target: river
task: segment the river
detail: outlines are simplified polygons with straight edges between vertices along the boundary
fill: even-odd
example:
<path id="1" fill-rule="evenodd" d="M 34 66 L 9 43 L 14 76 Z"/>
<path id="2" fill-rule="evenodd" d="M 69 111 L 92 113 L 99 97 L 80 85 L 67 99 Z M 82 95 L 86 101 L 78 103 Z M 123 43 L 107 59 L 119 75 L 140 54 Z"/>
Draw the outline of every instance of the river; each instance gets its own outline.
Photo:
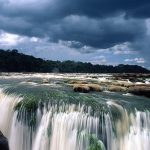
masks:
<path id="1" fill-rule="evenodd" d="M 0 75 L 0 130 L 8 138 L 10 150 L 149 150 L 150 146 L 150 99 L 145 97 L 132 95 L 127 93 L 117 92 L 109 92 L 105 90 L 102 92 L 80 93 L 76 93 L 65 83 L 69 80 L 75 79 L 90 80 L 96 80 L 101 81 L 111 77 L 111 75 L 97 74 L 98 75 L 86 74 L 31 74 L 5 73 Z"/>

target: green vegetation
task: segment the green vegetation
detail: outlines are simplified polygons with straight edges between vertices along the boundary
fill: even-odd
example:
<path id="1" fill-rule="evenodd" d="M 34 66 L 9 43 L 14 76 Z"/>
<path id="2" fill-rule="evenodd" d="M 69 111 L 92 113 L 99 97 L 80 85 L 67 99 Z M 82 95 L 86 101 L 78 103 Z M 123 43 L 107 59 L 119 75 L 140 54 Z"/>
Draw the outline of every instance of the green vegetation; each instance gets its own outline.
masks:
<path id="1" fill-rule="evenodd" d="M 80 104 L 85 106 L 84 108 L 85 114 L 88 110 L 88 106 L 92 108 L 90 113 L 92 115 L 96 114 L 95 115 L 99 116 L 101 112 L 106 112 L 107 110 L 105 105 L 101 103 L 99 97 L 96 97 L 96 95 L 88 94 L 81 94 L 72 92 L 64 91 L 59 91 L 55 90 L 57 91 L 50 91 L 43 93 L 32 94 L 28 94 L 22 98 L 24 99 L 18 103 L 13 110 L 18 111 L 18 113 L 17 117 L 19 121 L 23 121 L 26 124 L 32 127 L 34 127 L 36 124 L 36 114 L 38 106 L 42 111 L 44 104 L 47 108 L 49 104 L 50 105 L 58 107 L 57 108 L 55 111 L 59 112 L 60 110 L 59 108 L 61 108 L 61 111 L 64 112 L 68 109 L 68 107 L 67 105 L 71 104 L 75 104 L 75 109 L 79 110 L 78 109 L 79 102 Z M 64 106 L 63 109 L 60 107 L 58 106 Z M 25 113 L 26 117 L 22 117 Z"/>
<path id="2" fill-rule="evenodd" d="M 99 140 L 97 139 L 95 135 L 90 135 L 89 140 L 90 144 L 87 150 L 105 150 L 103 143 Z"/>
<path id="3" fill-rule="evenodd" d="M 27 96 L 23 99 L 25 100 L 20 101 L 15 107 L 15 110 L 20 110 L 21 108 L 25 108 L 27 112 L 31 112 L 36 110 L 38 106 L 38 102 L 35 98 L 34 96 L 30 95 L 28 96 Z"/>
<path id="4" fill-rule="evenodd" d="M 18 111 L 17 117 L 19 121 L 22 121 L 29 126 L 34 128 L 36 124 L 36 111 L 38 106 L 38 102 L 34 96 L 28 95 L 30 96 L 27 96 L 21 101 L 16 105 L 14 109 Z M 25 113 L 27 118 L 22 118 L 23 113 L 24 115 Z"/>
<path id="5" fill-rule="evenodd" d="M 8 51 L 2 50 L 0 48 L 0 71 L 3 72 L 52 72 L 71 73 L 126 73 L 149 73 L 150 71 L 142 67 L 135 65 L 122 65 L 122 64 L 117 66 L 95 65 L 90 64 L 92 63 L 88 63 L 69 61 L 70 60 L 62 62 L 58 61 L 44 60 L 40 58 L 36 58 L 32 56 L 27 55 L 20 53 L 18 53 L 18 50 L 11 50 L 13 51 L 7 50 Z"/>
<path id="6" fill-rule="evenodd" d="M 75 104 L 78 106 L 79 102 L 82 105 L 88 106 L 92 107 L 93 112 L 96 113 L 96 112 L 98 113 L 102 111 L 105 112 L 106 110 L 105 106 L 101 101 L 100 97 L 96 94 L 84 94 L 76 93 L 72 91 L 64 90 L 51 89 L 46 91 L 41 90 L 32 90 L 32 92 L 30 92 L 31 90 L 30 88 L 30 91 L 27 90 L 26 96 L 24 96 L 22 101 L 21 101 L 16 105 L 15 110 L 20 110 L 24 109 L 28 112 L 34 112 L 36 111 L 39 104 L 42 106 L 42 105 L 50 103 L 52 105 L 57 105 L 59 106 L 65 104 Z M 10 88 L 9 92 L 11 90 Z M 22 95 L 24 95 L 23 93 Z"/>

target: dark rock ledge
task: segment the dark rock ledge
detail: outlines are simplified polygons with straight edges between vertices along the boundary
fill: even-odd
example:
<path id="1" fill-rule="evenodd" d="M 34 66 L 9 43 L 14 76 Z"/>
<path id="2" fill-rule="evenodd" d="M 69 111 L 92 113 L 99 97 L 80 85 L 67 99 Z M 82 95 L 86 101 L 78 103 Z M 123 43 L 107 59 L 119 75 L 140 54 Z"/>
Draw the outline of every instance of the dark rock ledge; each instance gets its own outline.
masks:
<path id="1" fill-rule="evenodd" d="M 0 130 L 0 150 L 9 150 L 8 142 L 6 138 L 4 136 Z"/>

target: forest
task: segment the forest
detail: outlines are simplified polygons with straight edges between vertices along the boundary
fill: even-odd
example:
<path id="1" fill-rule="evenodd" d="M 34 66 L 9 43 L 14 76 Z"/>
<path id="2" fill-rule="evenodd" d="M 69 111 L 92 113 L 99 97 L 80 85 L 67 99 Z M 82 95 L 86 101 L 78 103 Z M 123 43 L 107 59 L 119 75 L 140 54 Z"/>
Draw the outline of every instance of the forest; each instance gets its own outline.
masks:
<path id="1" fill-rule="evenodd" d="M 129 65 L 121 64 L 117 66 L 107 65 L 97 65 L 99 64 L 94 65 L 90 63 L 81 62 L 77 62 L 70 60 L 64 61 L 62 62 L 60 61 L 44 60 L 40 58 L 36 58 L 32 56 L 23 54 L 24 53 L 19 53 L 18 50 L 15 49 L 11 50 L 6 50 L 0 49 L 0 72 L 35 72 L 52 73 L 50 72 L 59 73 L 149 73 L 150 71 L 147 69 L 137 65 Z"/>

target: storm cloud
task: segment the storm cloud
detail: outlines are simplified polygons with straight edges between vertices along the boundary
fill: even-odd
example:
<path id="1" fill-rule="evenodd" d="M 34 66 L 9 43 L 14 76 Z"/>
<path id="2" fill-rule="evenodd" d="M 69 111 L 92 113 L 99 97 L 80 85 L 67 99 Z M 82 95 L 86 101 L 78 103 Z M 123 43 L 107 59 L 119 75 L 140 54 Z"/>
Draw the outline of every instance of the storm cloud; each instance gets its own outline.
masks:
<path id="1" fill-rule="evenodd" d="M 4 32 L 21 36 L 31 38 L 35 37 L 41 39 L 47 39 L 47 43 L 55 43 L 59 45 L 61 40 L 61 45 L 64 45 L 68 48 L 76 50 L 82 53 L 95 53 L 95 51 L 102 50 L 109 51 L 115 54 L 116 50 L 113 49 L 119 45 L 124 45 L 124 43 L 129 43 L 127 49 L 123 49 L 120 51 L 135 51 L 147 59 L 150 55 L 149 48 L 150 37 L 149 33 L 150 29 L 150 25 L 149 21 L 150 15 L 150 0 L 121 0 L 70 0 L 44 0 L 40 1 L 36 0 L 22 0 L 18 1 L 14 0 L 0 0 L 0 30 Z M 0 46 L 2 47 L 2 43 Z"/>

